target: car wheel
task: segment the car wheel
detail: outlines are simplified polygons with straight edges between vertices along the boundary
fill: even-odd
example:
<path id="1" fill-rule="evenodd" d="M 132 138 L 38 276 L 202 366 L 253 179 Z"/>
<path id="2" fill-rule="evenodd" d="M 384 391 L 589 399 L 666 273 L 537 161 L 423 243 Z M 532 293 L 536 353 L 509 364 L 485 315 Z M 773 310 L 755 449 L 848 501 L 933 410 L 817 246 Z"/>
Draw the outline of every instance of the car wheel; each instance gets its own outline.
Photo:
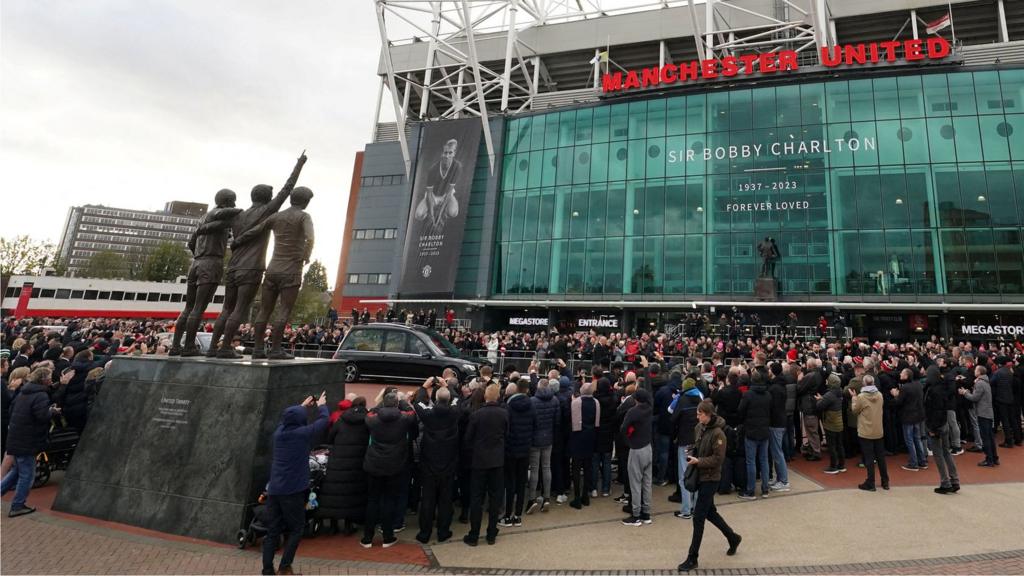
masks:
<path id="1" fill-rule="evenodd" d="M 359 372 L 358 368 L 354 362 L 348 362 L 345 367 L 345 383 L 354 383 L 358 381 L 359 377 Z"/>

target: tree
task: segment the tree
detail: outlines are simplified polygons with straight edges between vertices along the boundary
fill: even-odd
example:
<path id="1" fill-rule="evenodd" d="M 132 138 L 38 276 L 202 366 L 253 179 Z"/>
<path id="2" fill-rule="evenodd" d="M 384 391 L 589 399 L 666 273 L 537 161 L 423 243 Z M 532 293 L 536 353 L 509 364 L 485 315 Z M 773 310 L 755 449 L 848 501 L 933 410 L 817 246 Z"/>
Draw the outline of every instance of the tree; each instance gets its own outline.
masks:
<path id="1" fill-rule="evenodd" d="M 328 282 L 326 270 L 322 263 L 315 259 L 309 266 L 303 277 L 303 287 L 315 288 L 319 292 L 328 292 Z"/>
<path id="2" fill-rule="evenodd" d="M 43 268 L 55 265 L 57 258 L 55 245 L 23 235 L 12 239 L 0 238 L 0 273 L 5 277 L 16 274 L 39 275 L 43 273 Z"/>
<path id="3" fill-rule="evenodd" d="M 140 275 L 142 280 L 162 282 L 173 280 L 177 277 L 187 274 L 191 257 L 182 243 L 168 242 L 163 242 L 148 254 L 143 264 Z"/>
<path id="4" fill-rule="evenodd" d="M 127 278 L 129 275 L 128 267 L 123 256 L 111 250 L 104 250 L 95 253 L 90 259 L 82 274 L 84 277 L 93 278 L 109 279 L 120 278 Z"/>
<path id="5" fill-rule="evenodd" d="M 303 284 L 301 288 L 292 313 L 292 321 L 299 324 L 311 322 L 327 315 L 330 299 L 328 292 L 326 269 L 319 261 L 313 261 L 303 276 Z"/>

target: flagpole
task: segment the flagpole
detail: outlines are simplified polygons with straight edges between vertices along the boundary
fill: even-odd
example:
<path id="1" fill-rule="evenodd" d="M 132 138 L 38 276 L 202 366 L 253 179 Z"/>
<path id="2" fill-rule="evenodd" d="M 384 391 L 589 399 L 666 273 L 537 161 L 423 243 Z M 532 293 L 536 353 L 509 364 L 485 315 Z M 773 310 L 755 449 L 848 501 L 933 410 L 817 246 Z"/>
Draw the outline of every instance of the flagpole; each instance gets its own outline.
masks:
<path id="1" fill-rule="evenodd" d="M 955 49 L 955 43 L 956 39 L 955 34 L 955 26 L 953 20 L 952 12 L 951 1 L 947 1 L 947 5 L 950 23 L 951 31 L 953 43 Z"/>

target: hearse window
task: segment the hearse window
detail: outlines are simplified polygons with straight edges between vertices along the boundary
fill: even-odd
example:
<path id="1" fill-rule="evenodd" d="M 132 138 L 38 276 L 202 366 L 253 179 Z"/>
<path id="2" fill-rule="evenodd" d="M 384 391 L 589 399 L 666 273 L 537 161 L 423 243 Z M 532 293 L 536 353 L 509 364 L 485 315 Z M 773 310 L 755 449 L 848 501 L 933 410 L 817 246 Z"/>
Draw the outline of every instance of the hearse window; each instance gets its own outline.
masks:
<path id="1" fill-rule="evenodd" d="M 122 291 L 112 291 L 110 294 L 110 299 L 116 301 L 121 301 L 124 297 L 125 293 Z"/>
<path id="2" fill-rule="evenodd" d="M 98 299 L 103 300 L 109 300 L 111 295 L 111 292 L 107 291 L 101 291 L 100 293 L 99 291 Z"/>
<path id="3" fill-rule="evenodd" d="M 161 293 L 159 296 L 159 300 L 162 302 L 169 302 L 170 300 L 170 294 L 166 293 Z"/>
<path id="4" fill-rule="evenodd" d="M 98 291 L 96 290 L 86 290 L 84 295 L 84 299 L 87 300 L 96 300 L 98 295 Z"/>
<path id="5" fill-rule="evenodd" d="M 82 290 L 72 290 L 71 295 L 71 299 L 82 299 L 83 297 L 84 291 Z"/>

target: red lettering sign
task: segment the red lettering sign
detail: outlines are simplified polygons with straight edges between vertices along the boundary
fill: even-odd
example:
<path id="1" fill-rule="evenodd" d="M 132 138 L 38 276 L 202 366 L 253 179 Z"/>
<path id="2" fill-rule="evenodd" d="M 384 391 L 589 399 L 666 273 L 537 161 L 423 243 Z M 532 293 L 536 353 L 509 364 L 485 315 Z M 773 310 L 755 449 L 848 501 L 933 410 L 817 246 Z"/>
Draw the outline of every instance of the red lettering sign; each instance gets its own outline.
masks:
<path id="1" fill-rule="evenodd" d="M 623 72 L 608 72 L 602 76 L 602 92 L 609 93 L 658 86 L 665 86 L 703 79 L 730 78 L 740 75 L 771 74 L 798 70 L 798 54 L 790 49 L 775 52 L 729 56 L 718 59 L 699 60 Z M 880 62 L 893 63 L 901 59 L 908 62 L 943 59 L 951 55 L 951 45 L 942 37 L 932 37 L 927 39 L 915 39 L 822 47 L 821 52 L 821 64 L 826 67 L 874 65 Z"/>

